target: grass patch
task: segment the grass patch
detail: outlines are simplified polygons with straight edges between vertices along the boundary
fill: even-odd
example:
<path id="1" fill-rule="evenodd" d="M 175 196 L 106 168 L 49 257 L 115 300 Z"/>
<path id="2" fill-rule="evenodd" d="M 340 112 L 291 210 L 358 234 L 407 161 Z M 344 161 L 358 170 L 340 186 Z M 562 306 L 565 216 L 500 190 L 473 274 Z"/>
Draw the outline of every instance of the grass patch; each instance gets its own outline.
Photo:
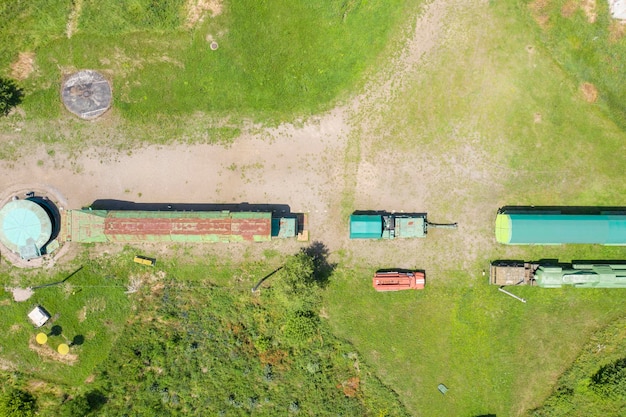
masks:
<path id="1" fill-rule="evenodd" d="M 622 415 L 624 411 L 623 377 L 614 379 L 612 386 L 615 390 L 621 389 L 620 393 L 614 392 L 610 393 L 598 392 L 595 388 L 598 384 L 594 383 L 594 379 L 602 369 L 615 363 L 623 363 L 624 353 L 626 346 L 626 338 L 624 332 L 625 319 L 616 321 L 592 336 L 570 368 L 563 374 L 553 392 L 542 407 L 531 411 L 527 415 L 535 417 L 578 416 L 615 416 Z"/>
<path id="2" fill-rule="evenodd" d="M 552 0 L 548 1 L 525 1 L 520 3 L 521 15 L 524 15 L 535 24 L 533 30 L 538 31 L 542 40 L 560 67 L 564 69 L 579 86 L 584 82 L 592 83 L 599 91 L 598 104 L 622 129 L 626 128 L 626 113 L 622 104 L 626 98 L 626 92 L 623 87 L 625 79 L 621 69 L 626 62 L 626 44 L 623 39 L 625 32 L 619 21 L 612 19 L 608 9 L 608 2 L 595 2 L 593 8 L 585 10 L 583 3 L 577 3 L 565 0 Z M 584 95 L 579 91 L 579 96 Z"/>
<path id="3" fill-rule="evenodd" d="M 556 378 L 574 358 L 586 339 L 594 330 L 625 314 L 621 291 L 544 290 L 536 288 L 516 288 L 510 290 L 529 300 L 525 305 L 506 296 L 486 284 L 486 279 L 478 281 L 466 273 L 450 271 L 445 275 L 446 281 L 429 282 L 426 291 L 397 293 L 376 293 L 371 287 L 372 270 L 344 269 L 332 282 L 327 301 L 331 324 L 338 335 L 352 342 L 385 383 L 394 388 L 414 415 L 516 415 L 548 393 Z M 443 397 L 436 388 L 439 383 L 443 383 L 451 390 Z M 344 301 L 350 293 L 350 304 Z"/>
<path id="4" fill-rule="evenodd" d="M 0 340 L 0 349 L 9 369 L 14 369 L 35 378 L 58 384 L 81 385 L 94 367 L 106 359 L 111 348 L 121 333 L 130 310 L 131 302 L 125 293 L 128 269 L 115 265 L 115 259 L 101 258 L 85 264 L 80 270 L 63 284 L 37 289 L 32 297 L 25 302 L 15 303 L 9 293 L 4 293 L 1 320 L 3 328 L 8 329 Z M 51 275 L 42 271 L 31 276 L 20 284 L 35 286 L 61 281 L 77 270 L 78 265 L 71 268 L 60 270 Z M 42 305 L 53 317 L 44 327 L 35 330 L 26 315 L 36 305 Z M 72 344 L 69 354 L 65 359 L 55 353 L 60 343 Z M 38 332 L 48 333 L 48 343 L 40 348 L 34 339 Z M 121 275 L 112 275 L 112 270 Z"/>
<path id="5" fill-rule="evenodd" d="M 195 29 L 185 29 L 185 11 L 181 0 L 160 2 L 141 1 L 100 3 L 84 0 L 73 37 L 51 36 L 31 45 L 37 55 L 38 76 L 25 80 L 26 92 L 24 107 L 30 118 L 52 119 L 60 115 L 58 88 L 63 73 L 84 68 L 97 69 L 112 77 L 115 111 L 128 121 L 149 123 L 160 117 L 169 120 L 199 112 L 236 115 L 262 120 L 280 121 L 325 110 L 346 91 L 358 84 L 363 70 L 375 60 L 409 7 L 404 0 L 366 2 L 353 0 L 342 2 L 319 1 L 295 3 L 284 0 L 269 2 L 248 1 L 225 3 L 221 15 L 208 19 Z M 36 30 L 35 8 L 20 11 L 33 20 L 25 19 L 24 32 Z M 211 51 L 209 47 L 209 37 L 219 42 L 219 50 Z M 4 54 L 14 61 L 20 49 L 16 48 Z M 57 17 L 57 32 L 61 29 L 62 18 Z M 8 8 L 3 15 L 11 17 Z"/>
<path id="6" fill-rule="evenodd" d="M 39 302 L 51 311 L 60 313 L 53 324 L 62 326 L 62 335 L 50 336 L 49 344 L 58 344 L 61 337 L 78 333 L 87 335 L 81 346 L 72 346 L 70 354 L 78 354 L 78 360 L 71 365 L 46 361 L 23 347 L 29 331 L 10 327 L 14 321 L 25 327 L 25 315 L 30 303 L 12 304 L 5 293 L 0 297 L 3 325 L 16 335 L 5 334 L 1 340 L 0 364 L 15 366 L 16 372 L 3 374 L 3 379 L 32 393 L 37 399 L 40 415 L 70 415 L 70 409 L 90 410 L 100 415 L 144 415 L 148 413 L 191 415 L 274 415 L 314 411 L 320 415 L 340 414 L 353 416 L 408 415 L 394 392 L 381 383 L 352 347 L 332 334 L 327 322 L 317 315 L 319 299 L 316 295 L 305 304 L 315 310 L 300 311 L 290 309 L 297 293 L 287 299 L 281 296 L 280 276 L 274 277 L 253 295 L 249 290 L 259 277 L 267 274 L 268 263 L 286 264 L 285 256 L 267 252 L 268 261 L 246 261 L 235 265 L 211 255 L 196 259 L 186 256 L 159 259 L 157 268 L 149 268 L 132 264 L 129 249 L 117 255 L 96 258 L 63 285 L 36 290 L 33 303 Z M 35 273 L 30 279 L 34 284 L 43 278 Z M 123 294 L 127 287 L 133 290 L 133 294 Z"/>
<path id="7" fill-rule="evenodd" d="M 382 242 L 371 246 L 373 255 L 356 258 L 348 252 L 329 290 L 326 304 L 334 331 L 354 344 L 385 383 L 394 388 L 414 415 L 519 415 L 539 405 L 549 395 L 560 374 L 567 369 L 591 334 L 625 315 L 622 291 L 543 290 L 535 288 L 515 288 L 510 290 L 529 300 L 525 305 L 491 288 L 482 273 L 493 259 L 623 259 L 626 254 L 622 247 L 598 247 L 589 245 L 518 247 L 495 245 L 492 226 L 497 209 L 504 205 L 623 205 L 624 183 L 617 173 L 626 170 L 624 158 L 616 158 L 625 140 L 623 132 L 607 115 L 607 108 L 587 102 L 580 94 L 578 79 L 554 61 L 538 37 L 525 9 L 509 3 L 476 4 L 453 16 L 455 22 L 441 31 L 447 35 L 400 89 L 382 104 L 377 101 L 364 110 L 371 122 L 362 128 L 357 155 L 346 159 L 361 161 L 365 167 L 386 167 L 360 182 L 348 183 L 343 211 L 348 212 L 372 201 L 385 201 L 385 184 L 394 184 L 393 193 L 399 193 L 417 209 L 428 210 L 429 216 L 459 221 L 459 231 L 444 238 L 434 230 L 421 244 Z M 427 270 L 427 289 L 422 292 L 378 294 L 371 287 L 371 276 L 376 268 L 410 265 Z M 414 161 L 414 173 L 398 172 L 391 168 L 398 161 Z M 441 382 L 451 389 L 444 397 L 436 388 Z M 379 183 L 375 175 L 385 176 Z"/>

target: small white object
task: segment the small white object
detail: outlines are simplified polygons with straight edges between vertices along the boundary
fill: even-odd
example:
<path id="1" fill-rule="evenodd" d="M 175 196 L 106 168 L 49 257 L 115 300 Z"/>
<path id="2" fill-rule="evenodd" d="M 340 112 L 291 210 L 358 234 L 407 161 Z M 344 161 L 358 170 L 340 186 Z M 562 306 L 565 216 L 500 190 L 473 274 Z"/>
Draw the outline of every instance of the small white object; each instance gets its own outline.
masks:
<path id="1" fill-rule="evenodd" d="M 29 319 L 32 321 L 36 328 L 38 328 L 44 325 L 50 318 L 50 317 L 44 309 L 39 306 L 36 306 L 28 315 Z"/>

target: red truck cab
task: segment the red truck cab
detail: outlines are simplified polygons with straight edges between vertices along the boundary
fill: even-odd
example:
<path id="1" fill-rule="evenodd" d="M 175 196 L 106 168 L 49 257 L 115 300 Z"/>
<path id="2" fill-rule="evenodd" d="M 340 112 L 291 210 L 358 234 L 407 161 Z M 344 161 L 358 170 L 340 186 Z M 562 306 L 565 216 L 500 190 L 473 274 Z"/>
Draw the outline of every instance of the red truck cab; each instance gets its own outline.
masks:
<path id="1" fill-rule="evenodd" d="M 425 285 L 425 276 L 424 272 L 416 271 L 377 271 L 373 278 L 373 287 L 378 291 L 395 291 L 412 289 L 419 290 L 424 289 Z"/>

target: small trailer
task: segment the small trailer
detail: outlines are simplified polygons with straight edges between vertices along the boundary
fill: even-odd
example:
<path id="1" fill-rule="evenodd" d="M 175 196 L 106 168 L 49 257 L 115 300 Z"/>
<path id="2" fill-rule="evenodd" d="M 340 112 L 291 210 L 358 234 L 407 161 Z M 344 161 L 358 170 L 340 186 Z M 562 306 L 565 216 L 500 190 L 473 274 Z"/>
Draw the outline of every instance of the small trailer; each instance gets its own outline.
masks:
<path id="1" fill-rule="evenodd" d="M 412 289 L 417 290 L 422 290 L 425 286 L 425 273 L 420 271 L 377 271 L 373 278 L 373 286 L 375 290 L 380 292 L 389 291 L 396 291 Z"/>

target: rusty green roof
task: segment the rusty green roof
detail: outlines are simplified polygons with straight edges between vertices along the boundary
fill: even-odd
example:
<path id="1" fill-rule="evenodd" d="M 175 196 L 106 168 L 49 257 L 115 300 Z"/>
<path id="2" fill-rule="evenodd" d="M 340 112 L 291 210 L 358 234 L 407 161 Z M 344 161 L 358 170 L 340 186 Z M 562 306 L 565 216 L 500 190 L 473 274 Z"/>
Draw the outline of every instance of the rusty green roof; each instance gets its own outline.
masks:
<path id="1" fill-rule="evenodd" d="M 78 242 L 160 242 L 164 241 L 181 242 L 208 242 L 269 241 L 271 237 L 271 213 L 265 212 L 194 211 L 116 211 L 94 210 L 72 210 L 70 217 L 71 240 Z"/>

